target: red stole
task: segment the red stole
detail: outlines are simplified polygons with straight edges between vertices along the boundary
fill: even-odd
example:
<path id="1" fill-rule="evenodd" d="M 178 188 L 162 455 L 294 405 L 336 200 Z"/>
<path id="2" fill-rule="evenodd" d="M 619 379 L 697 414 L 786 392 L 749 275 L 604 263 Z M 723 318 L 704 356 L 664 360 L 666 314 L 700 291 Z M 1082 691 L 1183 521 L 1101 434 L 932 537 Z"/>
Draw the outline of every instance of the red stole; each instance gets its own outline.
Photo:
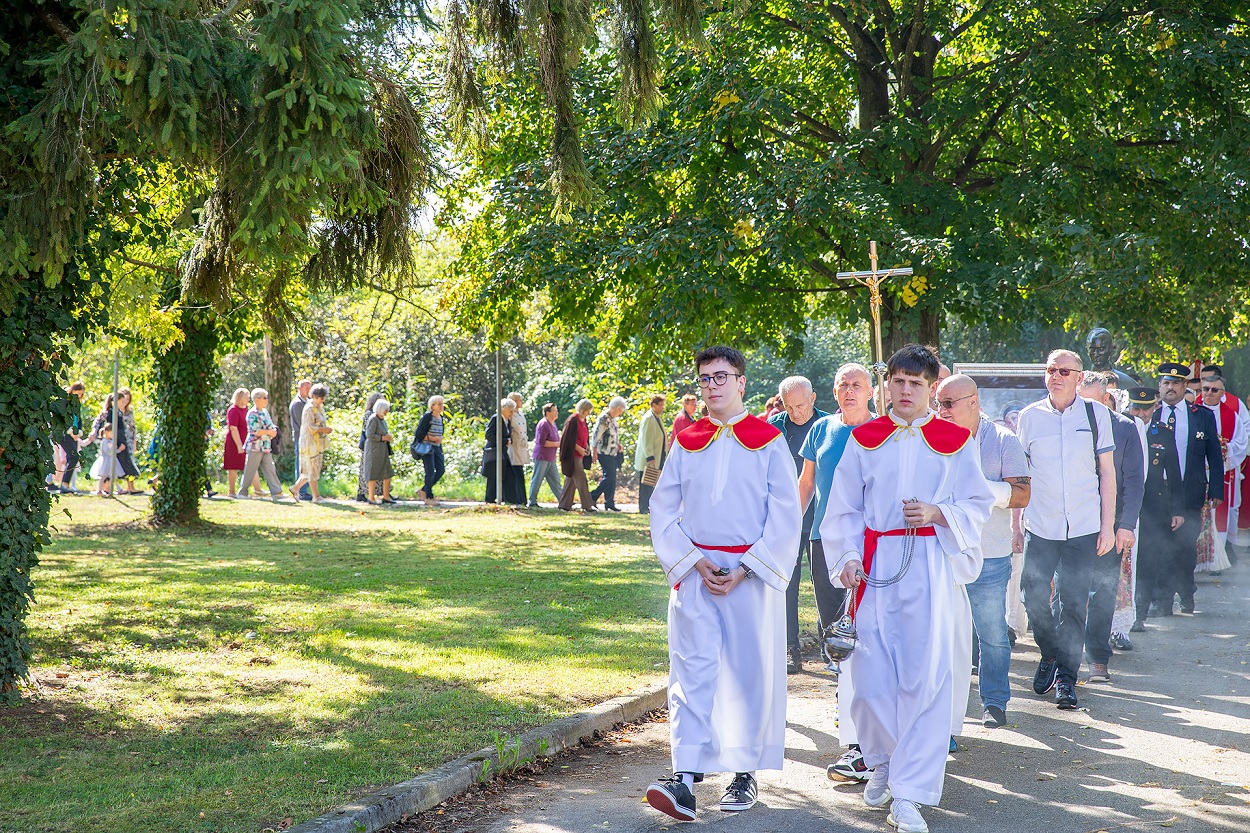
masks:
<path id="1" fill-rule="evenodd" d="M 1236 470 L 1226 466 L 1225 478 L 1224 501 L 1214 508 L 1216 529 L 1220 532 L 1227 532 L 1229 509 L 1233 501 L 1236 478 Z M 1222 400 L 1218 406 L 1219 414 L 1219 430 L 1221 438 L 1227 443 L 1231 441 L 1235 429 L 1238 413 L 1236 407 L 1230 406 Z"/>

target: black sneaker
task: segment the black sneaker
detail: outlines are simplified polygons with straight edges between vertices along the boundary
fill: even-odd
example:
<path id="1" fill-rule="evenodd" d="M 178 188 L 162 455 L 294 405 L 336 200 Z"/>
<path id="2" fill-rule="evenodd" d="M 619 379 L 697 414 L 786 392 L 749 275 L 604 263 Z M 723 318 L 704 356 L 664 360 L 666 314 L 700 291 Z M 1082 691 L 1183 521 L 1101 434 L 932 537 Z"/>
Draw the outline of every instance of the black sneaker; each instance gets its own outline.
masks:
<path id="1" fill-rule="evenodd" d="M 1033 689 L 1039 696 L 1047 693 L 1055 686 L 1057 675 L 1057 658 L 1047 659 L 1043 657 L 1033 678 Z"/>
<path id="2" fill-rule="evenodd" d="M 720 810 L 727 812 L 740 812 L 752 808 L 757 800 L 757 785 L 752 773 L 741 773 L 736 774 L 729 786 L 727 787 L 720 804 Z"/>
<path id="3" fill-rule="evenodd" d="M 1004 726 L 1007 722 L 1006 717 L 1005 710 L 999 707 L 990 705 L 986 707 L 983 712 L 983 726 L 990 728 L 996 728 Z"/>
<path id="4" fill-rule="evenodd" d="M 1075 710 L 1078 706 L 1077 699 L 1074 686 L 1070 683 L 1063 681 L 1059 681 L 1055 687 L 1057 707 L 1062 710 Z"/>
<path id="5" fill-rule="evenodd" d="M 680 775 L 674 774 L 650 785 L 645 796 L 648 804 L 659 811 L 681 821 L 693 821 L 696 817 L 696 808 L 695 799 L 690 789 L 681 780 Z"/>
<path id="6" fill-rule="evenodd" d="M 792 646 L 787 649 L 787 674 L 794 674 L 801 673 L 803 669 L 800 647 Z"/>
<path id="7" fill-rule="evenodd" d="M 1111 646 L 1116 650 L 1125 652 L 1133 650 L 1133 645 L 1127 636 L 1119 634 L 1112 634 L 1110 641 Z"/>
<path id="8" fill-rule="evenodd" d="M 1014 648 L 1016 647 L 1018 637 L 1013 627 L 1008 626 L 1008 633 L 1009 647 Z"/>

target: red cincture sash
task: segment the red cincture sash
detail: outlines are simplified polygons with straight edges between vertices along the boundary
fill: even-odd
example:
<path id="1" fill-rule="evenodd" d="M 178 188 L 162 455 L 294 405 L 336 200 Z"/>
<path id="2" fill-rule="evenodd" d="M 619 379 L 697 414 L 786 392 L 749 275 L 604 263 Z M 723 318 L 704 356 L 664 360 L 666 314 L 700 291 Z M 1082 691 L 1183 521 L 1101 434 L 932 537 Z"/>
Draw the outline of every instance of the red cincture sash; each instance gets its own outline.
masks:
<path id="1" fill-rule="evenodd" d="M 908 530 L 901 528 L 881 532 L 866 527 L 864 541 L 862 570 L 865 575 L 870 575 L 879 539 L 886 537 L 903 537 Z M 936 537 L 936 529 L 931 525 L 914 529 L 917 537 Z M 868 585 L 863 580 L 855 590 L 855 608 L 858 609 Z"/>

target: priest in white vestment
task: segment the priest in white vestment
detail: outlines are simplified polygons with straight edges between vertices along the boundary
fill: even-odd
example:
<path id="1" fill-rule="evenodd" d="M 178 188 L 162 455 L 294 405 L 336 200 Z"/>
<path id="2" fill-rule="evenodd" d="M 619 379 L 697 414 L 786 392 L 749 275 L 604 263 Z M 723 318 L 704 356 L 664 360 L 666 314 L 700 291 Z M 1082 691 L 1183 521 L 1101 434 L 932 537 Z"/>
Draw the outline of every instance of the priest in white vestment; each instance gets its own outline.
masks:
<path id="1" fill-rule="evenodd" d="M 716 347 L 699 352 L 695 362 L 709 417 L 679 433 L 649 504 L 652 544 L 672 589 L 668 611 L 670 663 L 669 714 L 673 776 L 651 785 L 646 796 L 651 806 L 682 821 L 696 817 L 691 787 L 707 772 L 734 772 L 719 809 L 733 813 L 753 806 L 757 789 L 753 772 L 783 767 L 786 711 L 786 645 L 785 592 L 796 561 L 802 521 L 795 464 L 779 430 L 744 410 L 745 359 L 732 348 Z"/>
<path id="2" fill-rule="evenodd" d="M 867 805 L 881 808 L 892 801 L 889 822 L 905 833 L 928 831 L 918 807 L 940 802 L 951 727 L 956 669 L 955 633 L 964 599 L 957 586 L 976 580 L 981 568 L 980 536 L 995 499 L 981 470 L 979 450 L 967 429 L 936 418 L 928 407 L 930 385 L 938 378 L 938 360 L 927 348 L 908 344 L 889 359 L 888 383 L 894 410 L 856 429 L 833 479 L 831 496 L 821 530 L 833 580 L 845 587 L 856 587 L 858 643 L 850 666 L 855 692 L 851 710 L 866 764 L 876 769 L 863 794 Z M 864 573 L 878 583 L 899 575 L 907 546 L 915 547 L 909 566 L 896 583 L 881 587 L 860 582 Z"/>

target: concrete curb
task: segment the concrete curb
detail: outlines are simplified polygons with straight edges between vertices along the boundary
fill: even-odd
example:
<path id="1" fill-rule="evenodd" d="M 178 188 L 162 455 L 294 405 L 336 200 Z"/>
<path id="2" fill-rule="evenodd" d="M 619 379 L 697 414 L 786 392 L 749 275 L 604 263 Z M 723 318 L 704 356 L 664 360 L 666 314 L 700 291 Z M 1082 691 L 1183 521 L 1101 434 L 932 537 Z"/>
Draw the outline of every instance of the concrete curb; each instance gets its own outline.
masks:
<path id="1" fill-rule="evenodd" d="M 371 833 L 396 823 L 404 816 L 422 812 L 470 789 L 479 779 L 488 761 L 492 771 L 499 768 L 499 752 L 493 748 L 485 748 L 445 764 L 425 774 L 360 798 L 333 811 L 290 828 L 289 833 Z M 551 755 L 580 744 L 581 740 L 609 730 L 619 724 L 637 721 L 648 713 L 667 705 L 667 684 L 657 684 L 634 693 L 609 700 L 591 709 L 550 723 L 525 733 L 510 743 L 509 750 L 515 749 L 519 740 L 519 758 L 530 759 L 538 757 L 545 744 L 545 754 Z"/>

